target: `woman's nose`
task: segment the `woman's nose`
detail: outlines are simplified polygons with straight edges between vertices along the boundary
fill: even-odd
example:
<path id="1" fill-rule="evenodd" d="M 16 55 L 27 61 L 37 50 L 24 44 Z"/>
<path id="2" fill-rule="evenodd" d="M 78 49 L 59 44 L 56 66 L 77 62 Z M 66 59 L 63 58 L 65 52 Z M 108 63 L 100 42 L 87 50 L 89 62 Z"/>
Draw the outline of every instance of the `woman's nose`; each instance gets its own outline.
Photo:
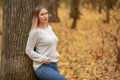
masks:
<path id="1" fill-rule="evenodd" d="M 48 16 L 46 13 L 44 17 L 47 18 Z"/>

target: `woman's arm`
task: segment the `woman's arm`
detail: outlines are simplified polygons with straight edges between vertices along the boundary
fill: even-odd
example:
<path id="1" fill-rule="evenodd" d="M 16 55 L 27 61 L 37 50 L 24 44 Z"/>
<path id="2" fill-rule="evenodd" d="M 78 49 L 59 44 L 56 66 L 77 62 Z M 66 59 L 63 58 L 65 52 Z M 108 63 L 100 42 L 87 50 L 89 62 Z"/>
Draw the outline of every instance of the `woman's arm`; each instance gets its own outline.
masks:
<path id="1" fill-rule="evenodd" d="M 39 54 L 35 51 L 34 52 L 34 48 L 38 38 L 38 34 L 37 29 L 36 31 L 35 29 L 31 31 L 28 38 L 26 48 L 26 53 L 33 61 L 42 62 L 47 61 L 49 58 L 46 56 Z"/>

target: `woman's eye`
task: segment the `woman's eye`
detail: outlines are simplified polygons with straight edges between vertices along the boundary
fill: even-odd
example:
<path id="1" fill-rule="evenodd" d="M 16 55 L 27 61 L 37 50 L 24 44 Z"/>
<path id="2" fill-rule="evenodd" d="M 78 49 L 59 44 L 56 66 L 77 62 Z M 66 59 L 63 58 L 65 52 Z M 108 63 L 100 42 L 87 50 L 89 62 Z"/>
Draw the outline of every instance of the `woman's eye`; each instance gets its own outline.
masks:
<path id="1" fill-rule="evenodd" d="M 41 16 L 44 15 L 42 12 Z"/>

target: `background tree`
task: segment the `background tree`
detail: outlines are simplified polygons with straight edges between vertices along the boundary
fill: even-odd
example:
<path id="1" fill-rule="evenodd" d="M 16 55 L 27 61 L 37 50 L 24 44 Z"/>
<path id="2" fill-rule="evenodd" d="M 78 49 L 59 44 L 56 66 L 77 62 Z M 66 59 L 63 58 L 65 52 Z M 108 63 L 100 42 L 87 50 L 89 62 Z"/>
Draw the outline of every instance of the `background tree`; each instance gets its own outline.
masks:
<path id="1" fill-rule="evenodd" d="M 48 8 L 49 8 L 50 17 L 49 21 L 52 22 L 60 22 L 60 20 L 58 16 L 58 8 L 59 4 L 58 6 L 58 0 L 54 0 L 54 2 L 52 2 Z M 49 0 L 49 4 L 51 1 L 52 0 Z"/>
<path id="2" fill-rule="evenodd" d="M 106 6 L 106 12 L 105 10 L 106 14 L 106 22 L 109 23 L 110 21 L 110 10 L 113 9 L 114 5 L 116 4 L 117 0 L 112 1 L 114 0 L 105 0 Z"/>
<path id="3" fill-rule="evenodd" d="M 3 26 L 2 49 L 2 57 L 1 76 L 1 80 L 35 80 L 35 77 L 32 66 L 32 62 L 25 54 L 25 48 L 28 35 L 31 25 L 32 12 L 35 7 L 35 6 L 39 5 L 40 1 L 38 0 L 3 0 Z"/>
<path id="4" fill-rule="evenodd" d="M 106 18 L 105 22 L 108 23 L 109 23 L 110 19 L 110 10 L 112 6 L 111 5 L 110 1 L 109 0 L 105 0 L 105 4 L 106 8 L 105 10 L 106 14 Z"/>
<path id="5" fill-rule="evenodd" d="M 42 4 L 47 6 L 48 7 L 49 15 L 50 15 L 49 18 L 49 22 L 60 22 L 60 20 L 58 16 L 58 8 L 59 4 L 58 6 L 59 0 L 42 0 Z"/>
<path id="6" fill-rule="evenodd" d="M 70 5 L 71 0 L 59 0 L 59 1 L 64 3 L 66 8 L 68 8 Z"/>
<path id="7" fill-rule="evenodd" d="M 79 17 L 80 12 L 79 9 L 79 5 L 80 1 L 78 0 L 72 0 L 71 2 L 71 6 L 70 17 L 73 18 L 73 22 L 71 27 L 72 29 L 76 28 L 76 24 L 77 20 Z"/>
<path id="8" fill-rule="evenodd" d="M 120 1 L 118 0 L 85 0 L 84 2 L 88 4 L 92 4 L 91 5 L 93 9 L 98 9 L 99 13 L 103 12 L 101 11 L 104 10 L 106 17 L 105 15 L 105 20 L 102 22 L 109 23 L 110 21 L 110 11 L 113 10 L 113 9 L 116 4 L 118 4 L 118 8 L 119 7 L 119 3 Z"/>
<path id="9" fill-rule="evenodd" d="M 0 0 L 0 5 L 2 5 L 2 0 Z"/>
<path id="10" fill-rule="evenodd" d="M 101 13 L 102 13 L 102 9 L 103 9 L 102 5 L 102 1 L 100 0 L 98 0 L 98 12 Z"/>

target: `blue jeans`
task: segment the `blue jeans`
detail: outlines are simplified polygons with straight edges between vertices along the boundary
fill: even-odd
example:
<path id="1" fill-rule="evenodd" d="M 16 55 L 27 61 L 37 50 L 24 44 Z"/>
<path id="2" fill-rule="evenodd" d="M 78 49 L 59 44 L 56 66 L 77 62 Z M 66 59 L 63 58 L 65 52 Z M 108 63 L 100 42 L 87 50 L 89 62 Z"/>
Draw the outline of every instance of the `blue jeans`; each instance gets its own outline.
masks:
<path id="1" fill-rule="evenodd" d="M 60 74 L 58 68 L 57 63 L 50 62 L 52 63 L 48 64 L 42 64 L 35 72 L 37 76 L 40 80 L 68 80 L 66 78 L 61 75 Z"/>

